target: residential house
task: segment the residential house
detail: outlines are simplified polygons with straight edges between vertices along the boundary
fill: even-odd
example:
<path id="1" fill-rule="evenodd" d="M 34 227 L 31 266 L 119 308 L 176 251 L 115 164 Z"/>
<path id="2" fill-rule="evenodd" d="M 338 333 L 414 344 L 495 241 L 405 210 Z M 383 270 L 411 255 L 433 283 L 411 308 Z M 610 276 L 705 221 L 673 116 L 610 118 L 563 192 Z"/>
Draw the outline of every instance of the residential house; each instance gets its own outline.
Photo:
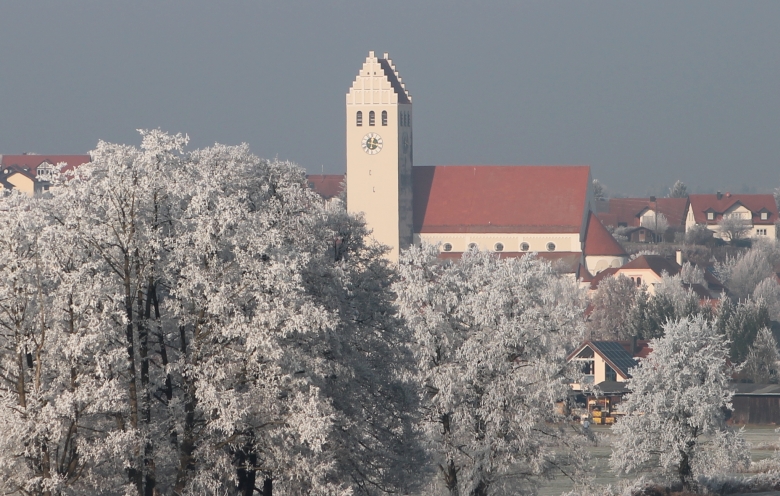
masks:
<path id="1" fill-rule="evenodd" d="M 688 203 L 688 198 L 651 198 L 611 198 L 597 203 L 597 215 L 604 225 L 614 228 L 629 228 L 642 226 L 655 231 L 657 226 L 655 218 L 656 212 L 662 215 L 668 224 L 670 230 L 674 232 L 685 232 L 685 216 Z"/>
<path id="2" fill-rule="evenodd" d="M 40 193 L 49 189 L 52 177 L 55 172 L 66 172 L 91 161 L 90 155 L 41 155 L 23 154 L 21 155 L 2 155 L 0 162 L 0 185 L 6 189 L 15 189 L 32 196 Z"/>
<path id="3" fill-rule="evenodd" d="M 638 286 L 646 286 L 649 294 L 655 295 L 655 286 L 661 282 L 664 273 L 673 276 L 679 274 L 682 268 L 679 260 L 675 262 L 659 255 L 642 255 L 618 268 L 611 268 L 603 271 L 594 277 L 590 282 L 590 290 L 596 290 L 599 284 L 605 277 L 623 275 L 629 278 Z M 724 285 L 713 275 L 705 269 L 704 274 L 705 284 L 696 284 L 690 285 L 690 289 L 697 293 L 702 301 L 716 299 L 725 291 Z"/>
<path id="4" fill-rule="evenodd" d="M 715 194 L 698 194 L 689 196 L 690 201 L 685 216 L 685 225 L 686 231 L 695 225 L 703 225 L 712 231 L 716 237 L 724 237 L 720 229 L 720 222 L 725 218 L 735 218 L 744 222 L 747 229 L 746 237 L 775 239 L 777 235 L 775 223 L 779 220 L 777 207 L 773 194 L 735 194 L 719 192 Z"/>

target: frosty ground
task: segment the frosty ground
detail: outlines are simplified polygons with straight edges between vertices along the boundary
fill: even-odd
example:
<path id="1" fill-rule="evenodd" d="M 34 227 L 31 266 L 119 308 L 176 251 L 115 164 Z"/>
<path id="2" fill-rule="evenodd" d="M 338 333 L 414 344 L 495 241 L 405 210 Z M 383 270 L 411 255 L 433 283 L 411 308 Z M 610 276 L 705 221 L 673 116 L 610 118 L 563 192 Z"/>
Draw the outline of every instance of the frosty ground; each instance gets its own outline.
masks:
<path id="1" fill-rule="evenodd" d="M 600 485 L 615 484 L 620 480 L 609 468 L 609 459 L 611 452 L 611 441 L 612 435 L 608 426 L 596 426 L 592 428 L 599 441 L 597 446 L 590 447 L 588 451 L 591 457 L 592 472 L 595 476 L 595 483 Z M 775 432 L 775 426 L 750 426 L 745 428 L 745 439 L 751 443 L 751 459 L 755 462 L 773 456 L 776 449 L 780 447 L 780 440 Z M 572 489 L 572 482 L 560 477 L 543 485 L 539 492 L 539 496 L 558 496 L 563 492 Z M 626 479 L 634 479 L 641 474 L 633 474 Z"/>

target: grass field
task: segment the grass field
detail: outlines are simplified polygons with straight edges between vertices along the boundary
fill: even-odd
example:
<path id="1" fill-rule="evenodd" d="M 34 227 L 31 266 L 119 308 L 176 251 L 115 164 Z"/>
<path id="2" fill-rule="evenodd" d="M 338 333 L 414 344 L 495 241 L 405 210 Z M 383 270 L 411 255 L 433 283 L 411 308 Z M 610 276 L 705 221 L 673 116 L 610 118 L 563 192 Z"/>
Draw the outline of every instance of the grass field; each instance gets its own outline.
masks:
<path id="1" fill-rule="evenodd" d="M 605 426 L 593 426 L 593 430 L 598 439 L 598 445 L 588 448 L 591 456 L 591 469 L 597 484 L 604 485 L 617 483 L 619 480 L 609 468 L 609 459 L 611 452 L 611 433 L 609 428 Z M 753 461 L 759 461 L 765 458 L 773 456 L 775 449 L 780 448 L 780 434 L 774 432 L 775 426 L 756 426 L 745 428 L 745 437 L 752 444 L 751 455 Z M 559 478 L 547 483 L 540 491 L 541 496 L 557 496 L 564 492 L 572 489 L 571 481 Z"/>

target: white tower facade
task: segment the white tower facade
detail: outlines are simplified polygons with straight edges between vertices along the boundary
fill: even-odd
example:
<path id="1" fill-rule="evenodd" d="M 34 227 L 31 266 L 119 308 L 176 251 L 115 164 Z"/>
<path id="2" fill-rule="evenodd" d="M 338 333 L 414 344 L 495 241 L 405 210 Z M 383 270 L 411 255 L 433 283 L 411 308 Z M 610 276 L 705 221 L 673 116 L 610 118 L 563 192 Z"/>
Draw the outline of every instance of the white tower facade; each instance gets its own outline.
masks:
<path id="1" fill-rule="evenodd" d="M 375 240 L 392 248 L 387 257 L 397 262 L 400 250 L 411 245 L 413 237 L 412 190 L 412 100 L 387 53 L 378 59 L 371 50 L 346 97 L 347 208 L 350 212 L 363 214 Z"/>

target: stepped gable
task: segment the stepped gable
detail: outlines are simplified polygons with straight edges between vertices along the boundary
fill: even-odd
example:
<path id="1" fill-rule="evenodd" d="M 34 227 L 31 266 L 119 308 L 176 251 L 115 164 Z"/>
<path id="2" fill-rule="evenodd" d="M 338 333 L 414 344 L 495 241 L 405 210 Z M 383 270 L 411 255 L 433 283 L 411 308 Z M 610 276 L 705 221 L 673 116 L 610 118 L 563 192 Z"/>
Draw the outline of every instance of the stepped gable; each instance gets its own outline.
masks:
<path id="1" fill-rule="evenodd" d="M 420 233 L 575 233 L 582 232 L 582 224 L 587 220 L 586 213 L 590 183 L 590 168 L 586 166 L 452 166 L 417 166 L 412 168 L 413 176 L 414 231 Z"/>
<path id="2" fill-rule="evenodd" d="M 37 175 L 37 168 L 44 163 L 55 165 L 62 163 L 67 164 L 60 169 L 63 172 L 72 170 L 79 166 L 91 162 L 90 155 L 36 155 L 24 154 L 22 155 L 2 155 L 2 168 L 14 168 L 14 169 L 28 172 L 35 176 Z"/>
<path id="3" fill-rule="evenodd" d="M 587 256 L 622 256 L 627 257 L 627 253 L 602 224 L 593 212 L 589 212 L 587 230 L 585 239 L 584 254 Z"/>
<path id="4" fill-rule="evenodd" d="M 330 175 L 307 175 L 308 186 L 325 199 L 330 199 L 335 197 L 342 193 L 344 184 L 345 176 L 342 174 L 334 174 Z"/>
<path id="5" fill-rule="evenodd" d="M 412 99 L 392 61 L 386 52 L 381 59 L 377 57 L 371 50 L 352 85 L 347 95 L 347 104 L 391 104 L 395 103 L 404 104 L 412 104 Z"/>

